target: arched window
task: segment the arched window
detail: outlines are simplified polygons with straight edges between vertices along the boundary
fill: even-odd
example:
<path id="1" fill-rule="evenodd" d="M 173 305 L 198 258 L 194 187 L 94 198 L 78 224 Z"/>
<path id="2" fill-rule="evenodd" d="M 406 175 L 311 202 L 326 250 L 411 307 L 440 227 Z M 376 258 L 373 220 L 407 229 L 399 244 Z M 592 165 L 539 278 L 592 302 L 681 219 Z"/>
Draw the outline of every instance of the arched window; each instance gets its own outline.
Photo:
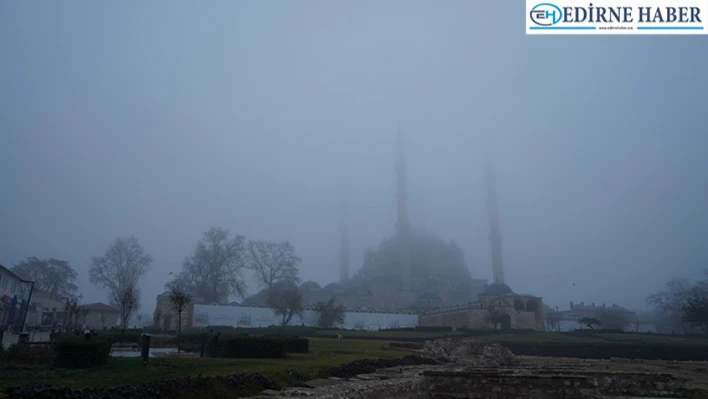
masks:
<path id="1" fill-rule="evenodd" d="M 526 311 L 530 312 L 534 312 L 536 320 L 540 318 L 540 310 L 538 302 L 534 300 L 529 300 L 527 303 L 526 307 Z"/>

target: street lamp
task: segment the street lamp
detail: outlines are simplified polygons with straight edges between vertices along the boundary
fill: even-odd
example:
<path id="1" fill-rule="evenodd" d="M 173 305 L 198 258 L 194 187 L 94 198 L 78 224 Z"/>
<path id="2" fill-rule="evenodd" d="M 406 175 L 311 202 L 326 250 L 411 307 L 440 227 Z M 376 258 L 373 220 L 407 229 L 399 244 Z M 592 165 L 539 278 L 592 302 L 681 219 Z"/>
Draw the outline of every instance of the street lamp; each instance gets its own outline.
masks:
<path id="1" fill-rule="evenodd" d="M 23 283 L 27 283 L 31 284 L 31 287 L 26 306 L 25 307 L 25 312 L 24 312 L 20 330 L 20 332 L 23 332 L 24 330 L 25 323 L 27 314 L 29 310 L 30 305 L 35 282 L 34 281 L 24 280 L 19 280 Z"/>

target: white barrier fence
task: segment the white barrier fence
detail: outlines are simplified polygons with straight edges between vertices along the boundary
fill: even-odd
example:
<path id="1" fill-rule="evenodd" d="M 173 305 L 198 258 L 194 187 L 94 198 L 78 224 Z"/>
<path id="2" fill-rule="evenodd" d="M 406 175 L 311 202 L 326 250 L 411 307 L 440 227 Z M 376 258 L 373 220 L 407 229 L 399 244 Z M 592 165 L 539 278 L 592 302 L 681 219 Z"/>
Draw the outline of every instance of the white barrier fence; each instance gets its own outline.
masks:
<path id="1" fill-rule="evenodd" d="M 217 305 L 205 305 L 195 304 L 192 327 L 227 326 L 248 328 L 265 327 L 281 324 L 282 318 L 274 313 L 273 309 L 265 307 L 252 307 Z M 348 311 L 345 314 L 345 322 L 340 328 L 360 330 L 373 330 L 395 328 L 416 327 L 418 323 L 418 314 L 357 312 Z M 311 310 L 304 310 L 302 317 L 294 316 L 287 325 L 294 325 L 317 326 L 318 313 Z"/>

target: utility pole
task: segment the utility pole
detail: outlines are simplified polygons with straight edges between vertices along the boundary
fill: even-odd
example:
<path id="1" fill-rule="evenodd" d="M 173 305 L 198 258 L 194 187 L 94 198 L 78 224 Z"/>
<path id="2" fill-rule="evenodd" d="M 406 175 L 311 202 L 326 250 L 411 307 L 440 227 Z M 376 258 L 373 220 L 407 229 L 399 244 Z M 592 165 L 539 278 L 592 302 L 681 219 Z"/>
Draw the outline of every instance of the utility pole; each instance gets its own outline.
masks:
<path id="1" fill-rule="evenodd" d="M 23 283 L 27 283 L 31 284 L 31 286 L 29 294 L 25 308 L 21 325 L 20 332 L 23 332 L 24 330 L 25 323 L 27 314 L 30 306 L 35 282 L 33 281 L 23 280 L 19 280 Z"/>

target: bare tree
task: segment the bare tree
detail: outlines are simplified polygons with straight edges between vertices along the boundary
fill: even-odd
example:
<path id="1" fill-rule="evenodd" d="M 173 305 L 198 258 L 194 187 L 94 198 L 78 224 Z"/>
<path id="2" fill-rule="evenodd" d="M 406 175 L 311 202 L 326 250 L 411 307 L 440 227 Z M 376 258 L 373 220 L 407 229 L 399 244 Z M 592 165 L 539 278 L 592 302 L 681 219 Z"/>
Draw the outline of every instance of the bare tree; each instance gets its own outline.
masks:
<path id="1" fill-rule="evenodd" d="M 82 305 L 78 307 L 78 314 L 80 314 L 81 315 L 83 320 L 83 324 L 87 324 L 87 317 L 89 313 L 89 310 L 87 306 L 86 305 Z"/>
<path id="2" fill-rule="evenodd" d="M 105 330 L 105 326 L 106 318 L 104 313 L 102 311 L 99 315 L 99 319 L 101 324 L 101 328 Z"/>
<path id="3" fill-rule="evenodd" d="M 596 312 L 596 318 L 600 321 L 603 328 L 608 329 L 620 330 L 624 330 L 631 320 L 631 315 L 628 313 L 617 311 L 612 308 L 607 308 L 602 311 Z"/>
<path id="4" fill-rule="evenodd" d="M 137 289 L 130 287 L 116 293 L 112 300 L 119 308 L 121 320 L 121 337 L 123 337 L 129 321 L 132 312 L 139 307 L 139 293 Z"/>
<path id="5" fill-rule="evenodd" d="M 318 322 L 318 326 L 322 328 L 331 328 L 344 323 L 345 319 L 346 308 L 341 304 L 336 303 L 336 297 L 332 297 L 326 302 L 319 302 L 314 305 L 314 310 L 319 313 Z"/>
<path id="6" fill-rule="evenodd" d="M 77 298 L 73 297 L 68 297 L 65 304 L 65 331 L 71 329 L 75 327 L 74 320 L 75 315 L 78 313 L 78 302 Z"/>
<path id="7" fill-rule="evenodd" d="M 674 329 L 678 329 L 684 332 L 690 329 L 689 325 L 683 321 L 683 309 L 687 304 L 689 298 L 696 296 L 704 296 L 708 295 L 708 280 L 704 280 L 693 283 L 685 279 L 673 279 L 665 283 L 665 289 L 648 297 L 647 302 L 654 307 L 657 312 L 657 319 L 664 321 L 664 324 Z"/>
<path id="8" fill-rule="evenodd" d="M 593 317 L 584 317 L 578 321 L 578 323 L 586 326 L 591 329 L 594 329 L 594 326 L 602 326 L 602 322 L 598 319 Z"/>
<path id="9" fill-rule="evenodd" d="M 90 281 L 98 288 L 108 290 L 110 299 L 121 309 L 122 330 L 125 331 L 131 312 L 138 307 L 139 297 L 138 283 L 140 278 L 145 275 L 150 268 L 152 259 L 134 236 L 126 238 L 117 238 L 103 256 L 92 258 L 90 269 Z"/>
<path id="10" fill-rule="evenodd" d="M 545 313 L 544 320 L 546 327 L 549 331 L 560 331 L 560 324 L 564 317 L 559 312 L 555 311 L 549 311 Z"/>
<path id="11" fill-rule="evenodd" d="M 153 328 L 159 328 L 160 322 L 162 318 L 162 312 L 160 309 L 156 309 L 154 313 L 153 314 Z"/>
<path id="12" fill-rule="evenodd" d="M 169 296 L 170 303 L 172 310 L 176 312 L 178 317 L 178 335 L 177 340 L 178 352 L 182 351 L 180 348 L 181 340 L 181 326 L 182 314 L 192 300 L 191 296 L 186 290 L 184 286 L 180 284 L 176 284 L 170 291 Z"/>
<path id="13" fill-rule="evenodd" d="M 255 272 L 259 285 L 266 288 L 271 289 L 275 283 L 282 280 L 291 281 L 296 283 L 299 281 L 298 274 L 298 265 L 301 259 L 295 255 L 295 251 L 294 246 L 287 242 L 249 241 L 246 261 L 249 269 Z"/>
<path id="14" fill-rule="evenodd" d="M 204 233 L 202 239 L 198 242 L 193 255 L 185 259 L 183 272 L 170 284 L 182 284 L 190 290 L 208 302 L 222 303 L 228 301 L 229 296 L 234 295 L 241 297 L 245 295 L 246 286 L 242 274 L 244 266 L 244 237 L 239 235 L 229 238 L 229 231 L 221 228 L 212 228 Z"/>
<path id="15" fill-rule="evenodd" d="M 275 314 L 282 317 L 281 325 L 287 325 L 295 315 L 302 316 L 304 310 L 303 301 L 303 296 L 296 287 L 281 286 L 277 286 L 269 291 L 268 305 L 273 308 Z"/>
<path id="16" fill-rule="evenodd" d="M 12 271 L 25 279 L 33 281 L 37 290 L 53 294 L 56 296 L 74 296 L 77 289 L 76 281 L 77 277 L 77 273 L 69 265 L 68 261 L 61 260 L 52 258 L 48 259 L 40 259 L 35 257 L 31 257 L 13 266 Z"/>

